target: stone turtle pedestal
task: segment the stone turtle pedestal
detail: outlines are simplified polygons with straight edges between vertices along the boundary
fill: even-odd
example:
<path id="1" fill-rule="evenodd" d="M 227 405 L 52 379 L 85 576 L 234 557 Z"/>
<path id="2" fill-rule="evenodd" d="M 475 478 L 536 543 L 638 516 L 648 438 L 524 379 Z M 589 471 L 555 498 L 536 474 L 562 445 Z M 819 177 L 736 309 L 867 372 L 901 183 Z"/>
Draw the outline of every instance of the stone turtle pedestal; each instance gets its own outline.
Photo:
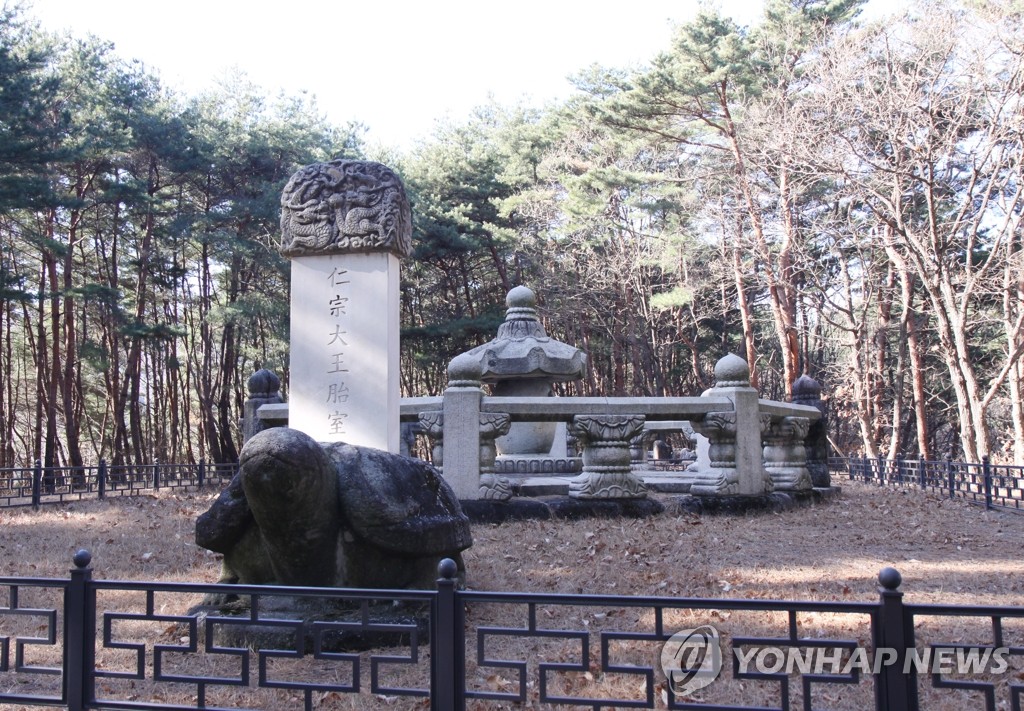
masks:
<path id="1" fill-rule="evenodd" d="M 206 602 L 191 609 L 189 614 L 198 616 L 203 632 L 200 636 L 209 636 L 214 644 L 224 647 L 238 647 L 260 650 L 302 651 L 309 653 L 318 650 L 329 652 L 360 651 L 390 647 L 408 646 L 414 648 L 430 641 L 430 603 L 388 600 L 348 601 L 327 598 L 260 596 L 258 619 L 254 620 L 249 595 L 218 602 Z"/>
<path id="2" fill-rule="evenodd" d="M 461 552 L 472 544 L 469 522 L 451 489 L 429 463 L 381 451 L 339 443 L 319 444 L 303 433 L 289 428 L 272 428 L 256 434 L 242 449 L 238 473 L 196 525 L 196 544 L 224 555 L 220 582 L 247 585 L 433 590 L 440 560 L 455 559 L 462 574 Z M 318 630 L 317 620 L 351 621 L 352 604 L 283 593 L 261 599 L 261 610 L 270 612 L 292 636 Z M 249 596 L 228 594 L 207 598 L 202 609 L 208 614 L 244 615 Z M 244 634 L 262 635 L 266 626 L 258 618 L 250 623 L 225 624 L 225 629 L 242 626 Z M 417 628 L 410 620 L 409 609 L 394 609 L 406 633 Z M 374 630 L 361 627 L 350 631 L 364 636 Z M 390 609 L 388 600 L 374 610 Z"/>

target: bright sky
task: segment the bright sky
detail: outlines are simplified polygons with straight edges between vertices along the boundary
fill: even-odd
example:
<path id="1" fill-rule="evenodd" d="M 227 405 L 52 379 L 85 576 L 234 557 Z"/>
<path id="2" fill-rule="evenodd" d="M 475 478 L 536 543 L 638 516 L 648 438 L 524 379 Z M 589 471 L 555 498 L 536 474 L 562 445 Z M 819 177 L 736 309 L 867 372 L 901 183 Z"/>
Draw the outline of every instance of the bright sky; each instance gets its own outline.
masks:
<path id="1" fill-rule="evenodd" d="M 595 63 L 615 68 L 644 63 L 668 46 L 672 24 L 687 21 L 697 10 L 696 0 L 633 0 L 624 4 L 574 0 L 520 0 L 515 4 L 485 0 L 345 0 L 261 3 L 235 0 L 30 0 L 29 12 L 49 31 L 67 30 L 78 37 L 92 34 L 114 43 L 120 57 L 141 60 L 169 86 L 194 96 L 237 66 L 269 93 L 309 91 L 334 124 L 356 119 L 369 127 L 369 142 L 407 148 L 416 137 L 428 137 L 439 118 L 464 119 L 491 96 L 504 105 L 523 99 L 532 106 L 567 96 L 572 89 L 566 78 Z M 742 24 L 754 23 L 761 13 L 761 0 L 721 0 L 720 6 Z"/>

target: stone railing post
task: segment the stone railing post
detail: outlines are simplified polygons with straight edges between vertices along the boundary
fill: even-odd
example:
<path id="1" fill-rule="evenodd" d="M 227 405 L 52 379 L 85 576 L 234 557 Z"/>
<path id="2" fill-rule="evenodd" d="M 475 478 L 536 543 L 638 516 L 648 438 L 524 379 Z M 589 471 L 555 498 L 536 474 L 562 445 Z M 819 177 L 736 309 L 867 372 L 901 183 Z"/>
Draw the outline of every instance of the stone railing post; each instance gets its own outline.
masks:
<path id="1" fill-rule="evenodd" d="M 242 430 L 243 444 L 253 436 L 268 426 L 256 415 L 261 406 L 272 404 L 280 404 L 284 402 L 280 394 L 280 381 L 277 375 L 268 369 L 261 369 L 253 374 L 247 382 L 249 396 L 244 403 L 243 408 Z"/>
<path id="2" fill-rule="evenodd" d="M 614 499 L 646 497 L 646 485 L 631 472 L 630 441 L 643 429 L 645 418 L 641 415 L 578 415 L 573 417 L 571 430 L 583 446 L 583 472 L 571 479 L 569 493 L 571 497 L 585 499 Z"/>
<path id="3" fill-rule="evenodd" d="M 443 476 L 459 499 L 480 499 L 480 421 L 482 393 L 481 386 L 481 367 L 477 358 L 463 354 L 453 358 L 448 367 L 448 385 L 443 395 L 442 416 L 443 436 Z"/>
<path id="4" fill-rule="evenodd" d="M 506 478 L 495 475 L 496 446 L 496 438 L 508 433 L 512 419 L 507 413 L 478 412 L 478 436 L 479 448 L 476 463 L 479 485 L 470 495 L 464 495 L 459 489 L 455 492 L 461 500 L 476 499 L 507 501 L 512 495 L 511 482 Z M 419 425 L 431 441 L 433 465 L 440 470 L 454 490 L 451 465 L 446 463 L 445 445 L 447 428 L 444 411 L 426 411 L 419 414 Z M 467 493 L 471 485 L 470 466 L 468 461 L 462 462 Z M 444 395 L 447 403 L 450 387 Z M 455 395 L 456 399 L 462 396 L 462 391 Z M 470 425 L 464 423 L 458 423 L 459 427 Z M 465 383 L 475 382 L 468 378 Z M 472 389 L 472 384 L 467 386 L 460 386 Z"/>
<path id="5" fill-rule="evenodd" d="M 806 491 L 812 488 L 811 477 L 807 467 L 805 441 L 810 423 L 808 418 L 792 416 L 773 419 L 765 434 L 763 451 L 764 465 L 775 491 Z"/>
<path id="6" fill-rule="evenodd" d="M 694 430 L 710 439 L 709 466 L 693 472 L 690 493 L 694 495 L 734 495 L 751 496 L 762 495 L 772 490 L 772 484 L 763 465 L 761 435 L 770 422 L 760 414 L 758 392 L 750 385 L 747 361 L 731 353 L 719 360 L 715 368 L 716 385 L 705 394 L 728 397 L 733 403 L 733 410 L 728 412 L 712 412 L 707 414 L 702 422 L 693 422 Z"/>
<path id="7" fill-rule="evenodd" d="M 806 374 L 799 377 L 794 383 L 792 389 L 792 403 L 816 407 L 821 414 L 820 418 L 810 424 L 805 442 L 807 463 L 813 487 L 826 488 L 831 486 L 828 464 L 829 445 L 828 440 L 828 411 L 825 403 L 821 398 L 822 385 Z"/>

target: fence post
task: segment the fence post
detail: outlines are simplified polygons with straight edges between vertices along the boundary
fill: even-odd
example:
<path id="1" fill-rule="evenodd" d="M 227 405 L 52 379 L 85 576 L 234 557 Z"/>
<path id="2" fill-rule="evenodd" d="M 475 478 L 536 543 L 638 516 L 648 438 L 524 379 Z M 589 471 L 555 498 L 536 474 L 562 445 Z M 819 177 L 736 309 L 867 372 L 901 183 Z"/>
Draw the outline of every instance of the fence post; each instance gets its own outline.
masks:
<path id="1" fill-rule="evenodd" d="M 918 453 L 919 481 L 919 486 L 922 491 L 927 489 L 927 462 L 920 457 Z"/>
<path id="2" fill-rule="evenodd" d="M 205 483 L 206 467 L 205 459 L 200 458 L 198 466 L 198 488 L 202 489 Z"/>
<path id="3" fill-rule="evenodd" d="M 69 711 L 81 711 L 94 701 L 95 637 L 95 607 L 90 586 L 93 571 L 89 566 L 92 555 L 85 549 L 77 551 L 72 560 L 75 566 L 70 572 L 71 578 L 65 592 L 64 677 L 64 695 Z"/>
<path id="4" fill-rule="evenodd" d="M 38 510 L 40 505 L 42 480 L 42 466 L 40 460 L 36 460 L 33 467 L 32 474 L 32 483 L 31 488 L 32 506 L 34 510 Z"/>
<path id="5" fill-rule="evenodd" d="M 993 509 L 992 500 L 993 496 L 992 491 L 992 475 L 989 457 L 990 456 L 986 455 L 982 457 L 982 468 L 984 489 L 985 505 L 986 509 Z"/>
<path id="6" fill-rule="evenodd" d="M 947 454 L 946 457 L 946 464 L 949 493 L 949 498 L 951 499 L 955 498 L 955 485 L 954 472 L 951 455 Z"/>
<path id="7" fill-rule="evenodd" d="M 105 459 L 101 459 L 99 463 L 97 477 L 97 490 L 99 499 L 105 499 L 107 480 L 107 464 Z"/>
<path id="8" fill-rule="evenodd" d="M 914 645 L 913 618 L 906 614 L 902 601 L 903 593 L 898 590 L 902 580 L 900 573 L 895 568 L 887 567 L 879 572 L 878 577 L 880 598 L 878 615 L 873 633 L 873 645 L 877 665 L 880 654 L 886 655 L 880 658 L 885 662 L 878 671 L 875 681 L 877 711 L 918 711 L 916 668 L 914 664 L 908 664 L 908 656 Z"/>
<path id="9" fill-rule="evenodd" d="M 458 565 L 453 559 L 445 558 L 438 566 L 439 578 L 437 582 L 438 593 L 434 599 L 433 624 L 431 631 L 431 711 L 465 711 L 465 645 L 464 612 L 457 590 L 458 580 Z"/>
<path id="10" fill-rule="evenodd" d="M 160 490 L 160 464 L 159 460 L 154 460 L 153 469 L 153 484 L 154 490 Z"/>

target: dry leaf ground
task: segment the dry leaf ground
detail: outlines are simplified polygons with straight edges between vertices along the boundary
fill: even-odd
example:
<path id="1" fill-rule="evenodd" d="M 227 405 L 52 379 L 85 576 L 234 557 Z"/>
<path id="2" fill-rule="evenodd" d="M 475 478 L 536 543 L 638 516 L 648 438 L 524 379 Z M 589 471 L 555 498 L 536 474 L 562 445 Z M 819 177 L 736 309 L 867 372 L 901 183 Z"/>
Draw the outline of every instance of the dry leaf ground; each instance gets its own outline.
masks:
<path id="1" fill-rule="evenodd" d="M 1024 606 L 1024 563 L 1020 555 L 1024 514 L 994 511 L 916 491 L 901 491 L 842 481 L 843 495 L 819 506 L 756 515 L 699 517 L 666 514 L 641 520 L 534 521 L 474 527 L 474 545 L 466 554 L 469 590 L 641 596 L 877 602 L 877 572 L 888 565 L 901 571 L 906 603 Z M 80 503 L 34 511 L 25 509 L 0 511 L 0 575 L 55 578 L 66 576 L 75 549 L 91 550 L 95 579 L 215 582 L 219 571 L 218 558 L 193 543 L 194 518 L 215 498 L 212 491 Z M 537 664 L 578 659 L 579 641 L 498 636 L 502 642 L 487 654 L 526 661 L 530 676 L 526 705 L 473 701 L 471 708 L 538 708 Z M 537 607 L 538 626 L 574 630 L 649 629 L 653 611 L 622 606 L 591 608 L 545 605 Z M 780 613 L 731 611 L 710 607 L 669 613 L 665 625 L 685 627 L 712 622 L 726 636 L 786 636 L 787 617 Z M 593 634 L 590 669 L 551 676 L 549 693 L 635 698 L 643 686 L 637 675 L 601 673 Z M 802 635 L 870 642 L 867 617 L 857 614 L 801 613 L 796 620 Z M 917 624 L 918 641 L 990 643 L 992 623 L 985 617 L 962 620 L 928 619 Z M 779 684 L 731 679 L 729 672 L 700 699 L 717 703 L 779 704 Z M 331 691 L 313 694 L 316 708 L 425 708 L 426 701 L 386 693 L 354 695 Z M 855 685 L 824 685 L 814 692 L 815 708 L 860 709 L 873 707 L 873 687 L 865 680 Z M 127 699 L 193 703 L 194 687 L 109 680 L 109 689 Z M 301 702 L 301 694 L 284 691 L 241 691 L 230 688 L 211 692 L 207 702 L 272 709 Z M 509 692 L 519 688 L 513 669 L 475 664 L 475 638 L 467 649 L 469 687 L 485 692 Z M 480 602 L 467 609 L 468 627 L 527 625 L 525 607 Z M 920 684 L 925 709 L 981 708 L 978 694 L 930 689 L 926 678 Z M 119 628 L 119 633 L 147 646 L 176 641 L 177 630 L 166 624 L 138 623 L 138 629 Z M 655 664 L 661 643 L 624 643 L 611 649 L 618 663 Z M 111 591 L 101 594 L 100 609 L 126 609 L 145 604 L 144 594 Z M 328 663 L 305 667 L 296 662 L 291 672 L 345 680 L 351 667 Z M 395 665 L 391 681 L 418 686 L 425 682 L 425 658 L 415 665 Z M 198 597 L 158 595 L 154 603 L 158 613 L 181 615 Z M 0 673 L 0 691 L 35 689 L 36 678 Z M 1009 642 L 1024 647 L 1024 627 L 1008 620 L 1004 630 Z M 116 670 L 130 653 L 101 649 L 102 663 Z M 995 679 L 1002 699 L 1008 699 L 1006 684 L 1020 673 L 1015 659 L 1012 674 Z M 195 668 L 214 669 L 220 662 L 185 660 Z M 799 680 L 793 680 L 791 703 L 800 708 Z"/>

